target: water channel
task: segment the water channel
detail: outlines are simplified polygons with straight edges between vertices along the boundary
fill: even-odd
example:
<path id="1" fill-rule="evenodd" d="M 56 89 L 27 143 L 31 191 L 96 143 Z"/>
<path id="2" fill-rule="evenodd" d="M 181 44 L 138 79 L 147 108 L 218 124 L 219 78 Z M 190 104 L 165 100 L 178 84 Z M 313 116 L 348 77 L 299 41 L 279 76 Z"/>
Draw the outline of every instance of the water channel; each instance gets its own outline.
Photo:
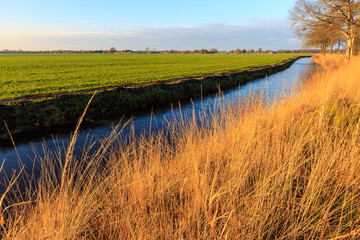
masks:
<path id="1" fill-rule="evenodd" d="M 205 97 L 196 98 L 191 101 L 181 103 L 181 107 L 177 104 L 170 107 L 155 107 L 151 110 L 144 110 L 132 116 L 124 116 L 122 123 L 132 119 L 130 123 L 122 130 L 122 134 L 126 136 L 132 131 L 137 135 L 149 131 L 150 127 L 153 132 L 164 128 L 164 125 L 169 123 L 182 117 L 189 118 L 193 114 L 215 111 L 220 98 L 219 94 L 215 94 Z M 267 96 L 271 99 L 275 99 L 282 94 L 290 92 L 293 87 L 301 83 L 304 78 L 309 74 L 314 71 L 316 67 L 310 58 L 299 58 L 292 66 L 285 70 L 267 77 L 250 82 L 242 86 L 238 87 L 222 92 L 221 97 L 221 102 L 228 104 L 238 104 L 240 94 L 242 99 L 246 98 L 250 92 L 264 91 Z M 17 154 L 14 148 L 0 148 L 0 162 L 5 160 L 4 167 L 4 172 L 8 174 L 19 167 L 18 161 L 19 157 L 29 173 L 31 169 L 36 155 L 40 156 L 44 155 L 44 146 L 46 146 L 47 151 L 54 152 L 58 151 L 58 146 L 66 146 L 70 139 L 70 134 L 66 135 L 52 136 L 46 138 L 34 140 L 30 143 L 22 143 L 17 145 Z M 102 125 L 92 129 L 82 129 L 77 140 L 78 152 L 85 144 L 89 144 L 89 139 L 95 141 L 106 136 L 113 130 L 113 126 L 117 124 L 119 120 L 104 122 Z M 1 180 L 3 173 L 0 173 Z M 53 141 L 56 137 L 56 142 Z"/>

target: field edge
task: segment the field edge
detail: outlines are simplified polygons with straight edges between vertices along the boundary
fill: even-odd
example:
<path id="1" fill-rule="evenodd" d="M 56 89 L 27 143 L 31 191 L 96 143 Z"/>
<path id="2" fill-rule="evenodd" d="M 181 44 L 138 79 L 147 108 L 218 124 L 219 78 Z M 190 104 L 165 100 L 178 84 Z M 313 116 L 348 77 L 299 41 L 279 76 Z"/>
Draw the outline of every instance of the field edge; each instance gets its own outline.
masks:
<path id="1" fill-rule="evenodd" d="M 44 137 L 55 132 L 57 133 L 66 132 L 73 130 L 78 119 L 82 113 L 95 90 L 98 91 L 94 99 L 89 108 L 83 125 L 88 126 L 95 125 L 100 121 L 112 118 L 141 109 L 145 109 L 155 106 L 168 104 L 181 100 L 190 99 L 197 96 L 209 94 L 224 90 L 244 84 L 256 79 L 285 70 L 289 67 L 297 60 L 306 56 L 298 56 L 277 64 L 269 66 L 259 67 L 255 67 L 248 70 L 236 71 L 220 74 L 212 74 L 188 78 L 177 79 L 173 79 L 144 84 L 140 84 L 124 85 L 72 92 L 66 92 L 54 94 L 45 94 L 17 99 L 0 101 L 0 115 L 2 119 L 0 127 L 0 147 L 6 147 L 11 145 L 11 140 L 4 122 L 6 123 L 12 135 L 16 142 L 22 142 Z"/>

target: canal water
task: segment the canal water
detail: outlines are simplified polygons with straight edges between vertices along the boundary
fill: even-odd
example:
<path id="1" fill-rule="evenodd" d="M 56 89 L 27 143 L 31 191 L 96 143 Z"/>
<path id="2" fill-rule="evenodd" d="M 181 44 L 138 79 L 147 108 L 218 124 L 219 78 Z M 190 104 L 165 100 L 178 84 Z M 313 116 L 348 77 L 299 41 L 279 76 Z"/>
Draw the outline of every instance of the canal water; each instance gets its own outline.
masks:
<path id="1" fill-rule="evenodd" d="M 239 103 L 239 97 L 245 99 L 250 93 L 263 92 L 271 100 L 290 92 L 295 86 L 300 84 L 305 77 L 316 69 L 316 65 L 312 62 L 311 58 L 300 58 L 290 67 L 283 71 L 258 80 L 252 81 L 242 86 L 238 87 L 222 92 L 221 95 L 217 94 L 196 98 L 191 101 L 185 102 L 168 107 L 153 108 L 152 110 L 143 111 L 131 116 L 123 116 L 122 123 L 130 121 L 122 130 L 122 137 L 132 133 L 139 135 L 150 130 L 154 132 L 164 128 L 167 124 L 180 119 L 191 119 L 193 114 L 204 114 L 216 111 L 219 107 L 219 103 L 223 104 L 235 105 Z M 65 149 L 70 139 L 70 135 L 65 135 L 53 136 L 42 139 L 35 140 L 29 143 L 22 143 L 17 146 L 17 152 L 12 148 L 0 148 L 0 162 L 5 160 L 4 167 L 4 172 L 9 174 L 16 169 L 19 169 L 19 158 L 25 166 L 26 172 L 31 172 L 34 160 L 38 156 L 42 157 L 47 153 L 55 153 L 59 151 L 59 146 Z M 101 139 L 110 134 L 113 130 L 114 126 L 118 124 L 119 120 L 104 122 L 102 125 L 92 129 L 82 129 L 77 140 L 75 153 L 79 154 L 84 147 L 94 141 Z M 0 182 L 3 177 L 3 171 L 0 175 Z M 211 114 L 206 115 L 211 117 Z"/>

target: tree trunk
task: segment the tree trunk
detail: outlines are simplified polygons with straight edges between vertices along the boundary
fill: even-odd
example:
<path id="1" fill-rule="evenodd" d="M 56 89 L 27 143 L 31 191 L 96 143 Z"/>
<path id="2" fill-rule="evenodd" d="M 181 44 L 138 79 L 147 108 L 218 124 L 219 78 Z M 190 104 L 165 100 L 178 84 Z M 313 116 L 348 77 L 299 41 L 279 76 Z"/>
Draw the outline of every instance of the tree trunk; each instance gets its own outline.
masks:
<path id="1" fill-rule="evenodd" d="M 346 54 L 346 58 L 349 59 L 352 57 L 354 48 L 354 44 L 356 33 L 355 27 L 351 21 L 351 15 L 350 10 L 347 15 L 348 15 L 346 23 L 346 33 L 347 43 Z"/>
<path id="2" fill-rule="evenodd" d="M 335 39 L 331 38 L 330 43 L 330 49 L 329 54 L 332 54 L 333 50 L 334 40 Z"/>
<path id="3" fill-rule="evenodd" d="M 355 43 L 356 33 L 354 29 L 354 32 L 352 36 L 352 47 L 351 56 L 355 54 L 355 46 L 356 48 Z"/>
<path id="4" fill-rule="evenodd" d="M 340 42 L 339 40 L 338 44 L 337 53 L 341 53 L 340 52 L 341 40 Z"/>
<path id="5" fill-rule="evenodd" d="M 349 59 L 351 58 L 353 49 L 353 40 L 350 36 L 346 36 L 347 38 L 347 43 L 346 54 L 346 58 Z"/>
<path id="6" fill-rule="evenodd" d="M 325 41 L 323 44 L 322 42 L 321 51 L 324 56 L 326 54 L 327 44 Z"/>

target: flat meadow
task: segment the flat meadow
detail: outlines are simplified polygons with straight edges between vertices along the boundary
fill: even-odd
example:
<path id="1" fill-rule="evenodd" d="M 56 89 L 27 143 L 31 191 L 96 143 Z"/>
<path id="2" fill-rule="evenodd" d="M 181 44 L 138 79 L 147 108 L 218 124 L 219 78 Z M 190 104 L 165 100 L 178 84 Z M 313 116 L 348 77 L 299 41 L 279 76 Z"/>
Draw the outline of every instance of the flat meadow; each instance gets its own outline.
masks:
<path id="1" fill-rule="evenodd" d="M 235 55 L 225 54 L 203 55 L 159 54 L 114 55 L 106 54 L 87 54 L 51 55 L 35 54 L 33 55 L 0 55 L 0 100 L 17 98 L 32 95 L 61 92 L 73 92 L 81 90 L 110 86 L 115 86 L 125 84 L 138 84 L 164 80 L 188 77 L 199 76 L 207 74 L 222 73 L 238 70 L 245 70 L 254 67 L 261 67 L 275 64 L 297 56 L 296 54 L 243 54 Z"/>

